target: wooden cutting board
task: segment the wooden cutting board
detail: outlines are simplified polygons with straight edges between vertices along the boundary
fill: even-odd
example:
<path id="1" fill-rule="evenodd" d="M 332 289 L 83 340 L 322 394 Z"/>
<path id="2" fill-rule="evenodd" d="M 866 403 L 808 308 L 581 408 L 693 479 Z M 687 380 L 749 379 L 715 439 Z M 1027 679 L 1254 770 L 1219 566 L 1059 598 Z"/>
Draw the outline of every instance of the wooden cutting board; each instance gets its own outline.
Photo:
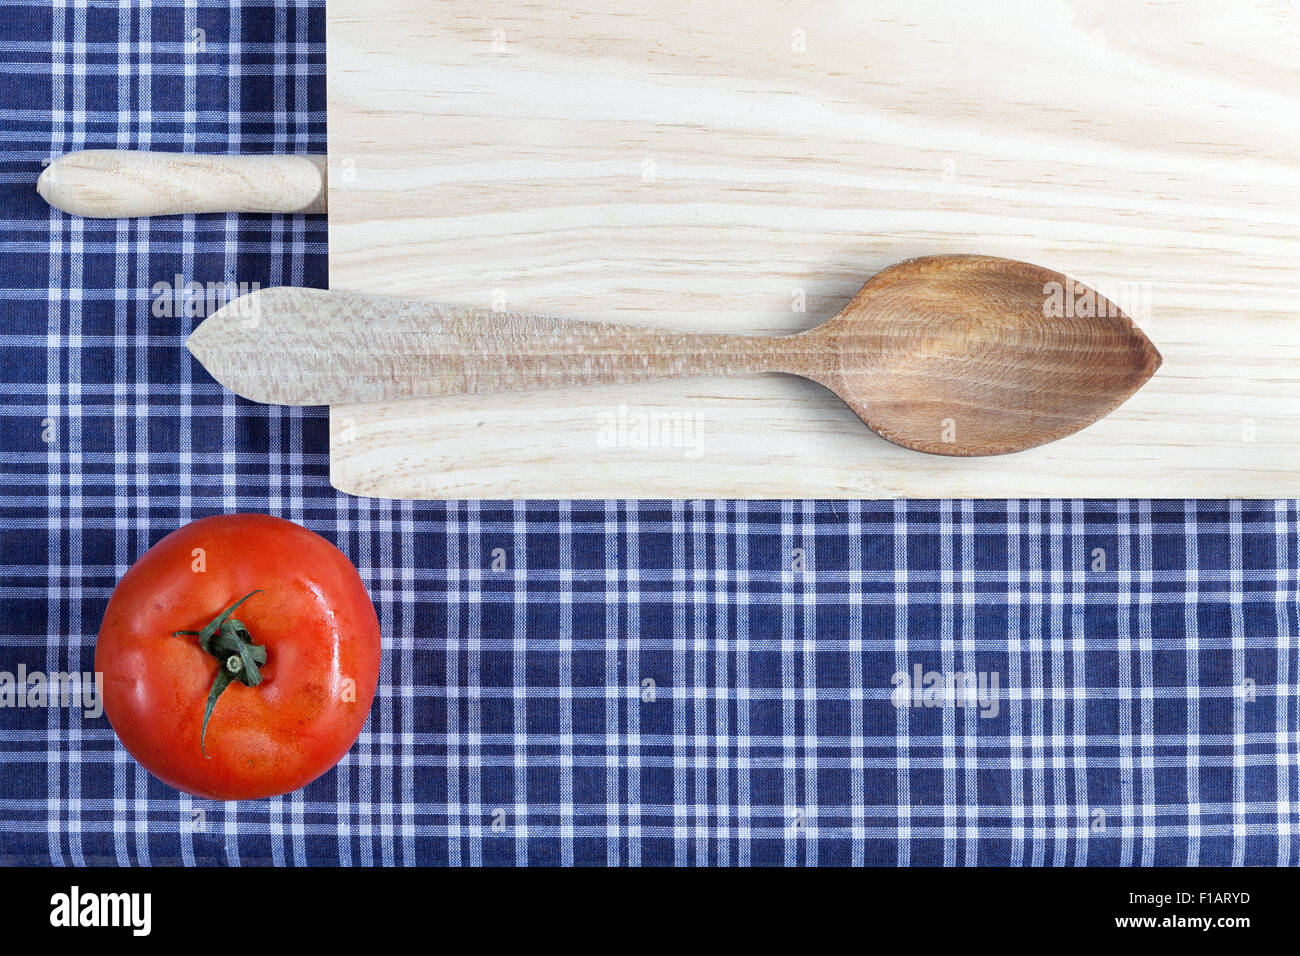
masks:
<path id="1" fill-rule="evenodd" d="M 829 393 L 799 379 L 763 376 L 521 395 L 471 396 L 332 407 L 331 473 L 334 486 L 355 494 L 405 498 L 796 497 L 1293 497 L 1300 486 L 1300 148 L 1293 91 L 1300 88 L 1300 9 L 1293 4 L 970 3 L 597 0 L 525 5 L 495 0 L 330 0 L 328 8 L 330 287 L 662 327 L 777 333 L 806 329 L 836 312 L 872 272 L 911 256 L 969 251 L 1036 262 L 1088 283 L 1130 313 L 1165 356 L 1158 375 L 1119 411 L 1069 438 L 1013 456 L 959 460 L 911 452 L 878 439 Z"/>

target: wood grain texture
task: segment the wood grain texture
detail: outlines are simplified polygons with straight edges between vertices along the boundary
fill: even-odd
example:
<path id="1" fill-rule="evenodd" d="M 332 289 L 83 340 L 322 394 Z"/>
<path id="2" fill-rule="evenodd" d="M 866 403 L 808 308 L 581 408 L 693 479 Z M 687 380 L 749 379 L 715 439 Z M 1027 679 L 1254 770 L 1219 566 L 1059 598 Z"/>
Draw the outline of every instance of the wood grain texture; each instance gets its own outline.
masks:
<path id="1" fill-rule="evenodd" d="M 421 300 L 288 287 L 258 290 L 217 311 L 197 327 L 186 344 L 216 379 L 241 396 L 270 404 L 317 405 L 460 394 L 486 394 L 636 383 L 660 379 L 767 371 L 799 373 L 807 364 L 826 365 L 827 343 L 806 341 L 808 336 L 773 337 L 684 332 L 443 305 Z"/>
<path id="2" fill-rule="evenodd" d="M 467 396 L 334 407 L 332 414 L 332 479 L 343 491 L 399 497 L 751 497 L 1294 496 L 1300 474 L 1300 340 L 1300 154 L 1292 94 L 1300 81 L 1296 6 L 1288 4 L 999 3 L 962 6 L 883 3 L 678 2 L 543 4 L 329 0 L 331 287 L 484 308 L 736 334 L 779 334 L 809 329 L 841 309 L 868 275 L 911 256 L 972 251 L 1034 262 L 1084 281 L 1128 312 L 1164 355 L 1164 366 L 1129 402 L 1091 427 L 1044 447 L 996 459 L 942 459 L 895 447 L 862 428 L 849 408 L 817 385 L 771 375 L 507 396 Z"/>
<path id="3" fill-rule="evenodd" d="M 37 191 L 52 206 L 70 214 L 93 218 L 122 218 L 197 213 L 249 212 L 254 213 L 322 213 L 326 211 L 326 162 L 323 156 L 228 156 L 121 150 L 86 150 L 58 156 L 38 178 Z"/>

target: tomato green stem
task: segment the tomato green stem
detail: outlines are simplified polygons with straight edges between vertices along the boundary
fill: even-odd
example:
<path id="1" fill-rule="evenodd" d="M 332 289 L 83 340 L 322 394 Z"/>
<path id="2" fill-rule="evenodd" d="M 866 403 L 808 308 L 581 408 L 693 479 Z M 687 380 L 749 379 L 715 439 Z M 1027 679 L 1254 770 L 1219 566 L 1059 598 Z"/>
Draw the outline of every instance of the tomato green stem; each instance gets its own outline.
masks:
<path id="1" fill-rule="evenodd" d="M 220 662 L 209 692 L 204 712 L 200 744 L 205 757 L 206 731 L 217 700 L 232 681 L 236 680 L 252 688 L 263 681 L 259 667 L 268 661 L 265 646 L 255 644 L 245 625 L 231 615 L 237 607 L 262 590 L 258 589 L 241 598 L 212 619 L 201 631 L 182 630 L 173 632 L 173 636 L 198 636 L 200 648 Z"/>

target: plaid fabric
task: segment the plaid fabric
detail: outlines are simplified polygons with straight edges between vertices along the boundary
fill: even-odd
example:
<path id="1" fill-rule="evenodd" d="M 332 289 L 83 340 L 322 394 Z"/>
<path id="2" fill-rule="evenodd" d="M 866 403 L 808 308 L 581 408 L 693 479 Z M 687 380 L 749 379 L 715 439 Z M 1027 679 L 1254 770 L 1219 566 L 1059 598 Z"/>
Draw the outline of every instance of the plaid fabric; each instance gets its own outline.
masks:
<path id="1" fill-rule="evenodd" d="M 84 147 L 224 152 L 324 152 L 324 5 L 200 0 L 117 6 L 0 0 L 0 204 L 0 454 L 0 671 L 89 671 L 98 622 L 115 581 L 152 542 L 182 523 L 215 512 L 268 511 L 303 523 L 338 543 L 368 580 L 387 643 L 380 690 L 365 733 L 336 770 L 286 798 L 225 805 L 181 795 L 151 778 L 119 746 L 107 722 L 74 708 L 0 708 L 0 860 L 11 863 L 248 863 L 1241 864 L 1300 863 L 1298 502 L 788 502 L 404 503 L 347 498 L 328 486 L 325 411 L 251 405 L 214 384 L 181 346 L 198 318 L 153 315 L 158 281 L 327 285 L 324 220 L 270 215 L 85 222 L 48 210 L 31 188 L 45 159 Z M 975 696 L 935 694 L 925 680 L 975 674 Z M 507 571 L 490 569 L 495 548 L 506 553 Z"/>

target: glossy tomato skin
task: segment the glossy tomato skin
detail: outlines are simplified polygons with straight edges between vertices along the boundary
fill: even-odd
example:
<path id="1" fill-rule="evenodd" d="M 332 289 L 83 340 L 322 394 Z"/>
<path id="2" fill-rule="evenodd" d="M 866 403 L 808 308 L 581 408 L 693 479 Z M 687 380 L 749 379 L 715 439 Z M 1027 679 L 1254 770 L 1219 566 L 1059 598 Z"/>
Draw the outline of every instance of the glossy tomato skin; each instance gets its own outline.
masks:
<path id="1" fill-rule="evenodd" d="M 210 516 L 190 523 L 154 544 L 124 575 L 111 596 L 98 635 L 94 668 L 104 675 L 104 712 L 131 756 L 159 779 L 187 793 L 218 800 L 255 799 L 294 791 L 332 768 L 351 746 L 364 726 L 378 682 L 382 646 L 375 609 L 355 568 L 331 542 L 293 522 L 260 513 Z M 234 681 L 219 697 L 208 725 L 205 756 L 200 747 L 204 707 L 218 664 L 191 636 L 173 636 L 174 630 L 199 630 L 233 602 L 254 590 L 262 589 L 235 611 L 255 642 L 268 650 L 261 683 L 253 688 Z"/>

